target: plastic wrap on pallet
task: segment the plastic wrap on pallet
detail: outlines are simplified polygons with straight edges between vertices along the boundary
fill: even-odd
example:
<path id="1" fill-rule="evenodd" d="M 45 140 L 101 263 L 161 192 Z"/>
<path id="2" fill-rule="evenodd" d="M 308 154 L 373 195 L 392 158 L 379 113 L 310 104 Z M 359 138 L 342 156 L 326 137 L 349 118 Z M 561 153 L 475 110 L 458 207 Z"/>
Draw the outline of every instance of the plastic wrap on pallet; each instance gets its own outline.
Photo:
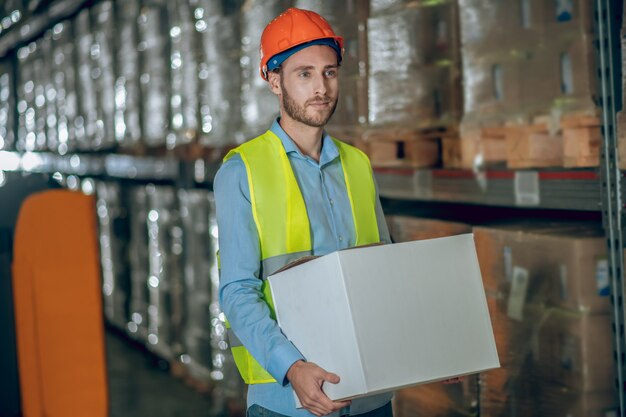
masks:
<path id="1" fill-rule="evenodd" d="M 278 113 L 278 104 L 276 96 L 271 92 L 266 82 L 259 76 L 259 66 L 260 60 L 259 49 L 260 37 L 266 25 L 289 6 L 285 0 L 262 1 L 258 0 L 248 0 L 241 8 L 241 60 L 242 82 L 241 93 L 242 125 L 246 139 L 251 139 L 267 130 Z"/>
<path id="2" fill-rule="evenodd" d="M 43 82 L 46 67 L 41 49 L 42 41 L 32 42 L 27 46 L 20 48 L 18 52 L 18 137 L 15 148 L 19 151 L 42 151 L 47 149 L 46 134 L 46 107 L 45 86 Z"/>
<path id="3" fill-rule="evenodd" d="M 13 150 L 15 145 L 16 113 L 15 114 L 16 98 L 16 94 L 14 86 L 14 67 L 9 61 L 1 61 L 0 64 L 0 150 Z"/>
<path id="4" fill-rule="evenodd" d="M 368 0 L 350 0 L 338 2 L 330 2 L 322 0 L 296 0 L 293 6 L 314 11 L 323 16 L 331 25 L 336 33 L 344 38 L 344 54 L 341 66 L 341 71 L 340 84 L 344 76 L 350 77 L 357 75 L 366 76 L 367 70 L 367 20 L 369 13 L 369 5 Z M 343 91 L 342 86 L 340 85 L 340 91 Z"/>
<path id="5" fill-rule="evenodd" d="M 452 68 L 448 66 L 436 66 L 412 69 L 401 73 L 384 72 L 369 75 L 369 121 L 372 126 L 398 125 L 417 128 L 439 125 L 447 125 L 457 119 L 457 113 L 452 110 L 452 97 L 454 86 L 448 82 L 451 76 Z"/>
<path id="6" fill-rule="evenodd" d="M 122 149 L 137 148 L 141 143 L 141 124 L 140 111 L 141 105 L 139 79 L 139 55 L 138 46 L 139 42 L 137 22 L 140 7 L 139 0 L 128 0 L 115 3 L 115 12 L 118 28 L 115 32 L 116 67 L 115 94 L 115 116 L 114 120 L 115 132 L 115 139 Z"/>
<path id="7" fill-rule="evenodd" d="M 50 149 L 63 154 L 77 150 L 76 125 L 76 119 L 78 115 L 78 102 L 75 58 L 76 58 L 73 27 L 71 21 L 67 20 L 55 25 L 52 30 L 52 76 L 56 91 L 56 97 L 58 144 L 57 148 Z"/>
<path id="8" fill-rule="evenodd" d="M 52 65 L 53 61 L 52 40 L 52 31 L 45 31 L 44 36 L 38 40 L 42 52 L 43 60 L 43 69 L 40 75 L 40 81 L 43 87 L 45 102 L 45 120 L 44 127 L 46 139 L 46 150 L 58 150 L 59 144 L 57 113 L 57 93 L 56 86 L 54 82 Z"/>
<path id="9" fill-rule="evenodd" d="M 96 202 L 99 227 L 100 256 L 101 260 L 104 315 L 108 322 L 123 330 L 129 322 L 128 307 L 128 295 L 130 284 L 128 280 L 129 272 L 126 255 L 127 251 L 127 212 L 122 200 L 122 191 L 119 183 L 106 182 L 102 181 L 96 184 L 96 190 L 97 198 Z"/>
<path id="10" fill-rule="evenodd" d="M 147 218 L 149 269 L 148 288 L 149 301 L 148 314 L 148 348 L 153 350 L 161 356 L 170 359 L 182 351 L 180 334 L 183 314 L 183 293 L 182 270 L 183 235 L 180 219 L 175 189 L 172 187 L 148 185 L 146 190 L 148 199 L 148 214 Z"/>
<path id="11" fill-rule="evenodd" d="M 378 15 L 382 13 L 387 12 L 394 9 L 404 5 L 409 2 L 406 0 L 370 0 L 370 11 L 372 16 Z"/>
<path id="12" fill-rule="evenodd" d="M 18 49 L 17 54 L 18 59 L 17 70 L 17 88 L 16 95 L 18 115 L 17 125 L 17 136 L 15 145 L 16 151 L 22 151 L 31 150 L 35 143 L 34 114 L 35 116 L 34 101 L 34 83 L 33 79 L 34 69 L 32 63 L 32 57 L 31 48 L 34 52 L 35 44 L 33 43 Z"/>
<path id="13" fill-rule="evenodd" d="M 79 149 L 84 150 L 91 150 L 95 141 L 97 117 L 97 99 L 94 81 L 92 77 L 92 72 L 91 51 L 94 43 L 92 32 L 90 14 L 88 8 L 79 13 L 75 19 L 74 24 L 76 41 L 77 85 L 77 91 L 79 103 L 79 114 L 76 120 L 76 135 Z"/>
<path id="14" fill-rule="evenodd" d="M 169 41 L 168 36 L 167 10 L 165 1 L 149 0 L 143 4 L 139 17 L 139 31 L 140 71 L 142 132 L 145 143 L 148 147 L 161 147 L 166 145 L 167 136 L 169 132 L 169 108 L 171 96 L 170 87 Z"/>
<path id="15" fill-rule="evenodd" d="M 197 33 L 194 27 L 194 20 L 193 11 L 189 0 L 176 0 L 168 3 L 169 33 L 171 44 L 170 58 L 171 92 L 170 110 L 171 116 L 171 133 L 168 139 L 168 145 L 172 147 L 192 142 L 198 135 L 199 124 L 198 119 L 198 76 L 196 54 L 196 49 Z"/>
<path id="16" fill-rule="evenodd" d="M 592 5 L 589 1 L 551 2 L 527 1 L 514 3 L 502 2 L 494 0 L 461 0 L 459 4 L 463 63 L 465 111 L 464 124 L 480 125 L 499 124 L 509 121 L 528 123 L 536 116 L 553 115 L 558 119 L 562 114 L 575 113 L 595 114 L 595 108 L 592 99 L 597 90 L 595 79 L 592 47 L 591 24 Z"/>
<path id="17" fill-rule="evenodd" d="M 212 291 L 211 274 L 213 265 L 216 261 L 216 249 L 212 246 L 211 231 L 209 226 L 210 208 L 210 192 L 203 190 L 183 190 L 178 190 L 178 195 L 183 232 L 184 292 L 184 319 L 181 333 L 182 337 L 183 353 L 181 360 L 187 367 L 194 378 L 207 381 L 211 380 L 212 362 L 211 330 L 210 326 L 211 320 L 210 308 Z"/>
<path id="18" fill-rule="evenodd" d="M 349 16 L 353 16 L 357 13 L 362 11 L 357 10 L 357 7 L 367 6 L 367 4 L 360 4 L 364 2 L 357 0 L 349 0 L 338 2 L 332 2 L 321 0 L 295 0 L 293 6 L 294 7 L 313 11 L 324 17 L 334 29 L 336 25 L 343 23 Z"/>
<path id="19" fill-rule="evenodd" d="M 149 265 L 148 254 L 148 231 L 146 225 L 148 214 L 147 188 L 138 186 L 130 189 L 129 206 L 130 237 L 128 247 L 130 266 L 130 272 L 129 319 L 127 329 L 130 336 L 147 344 L 148 330 L 148 307 L 149 303 L 148 290 Z"/>
<path id="20" fill-rule="evenodd" d="M 91 53 L 92 65 L 92 76 L 97 97 L 97 116 L 95 136 L 93 145 L 93 149 L 107 149 L 115 146 L 114 118 L 115 104 L 115 80 L 114 55 L 115 51 L 114 38 L 116 24 L 113 12 L 113 0 L 106 0 L 98 3 L 91 8 L 93 27 L 93 44 Z"/>
<path id="21" fill-rule="evenodd" d="M 401 125 L 414 128 L 447 125 L 459 118 L 459 101 L 460 91 L 456 42 L 454 40 L 454 4 L 450 2 L 442 2 L 435 5 L 424 6 L 419 4 L 412 3 L 396 11 L 368 19 L 369 77 L 369 121 L 372 126 Z"/>
<path id="22" fill-rule="evenodd" d="M 605 251 L 601 229 L 596 225 L 556 223 L 524 223 L 475 228 L 474 233 L 495 338 L 502 368 L 480 374 L 480 403 L 481 415 L 492 416 L 520 415 L 538 415 L 537 404 L 546 405 L 552 412 L 539 415 L 567 415 L 570 405 L 567 400 L 573 395 L 585 403 L 587 392 L 610 392 L 613 368 L 610 360 L 611 342 L 610 320 L 607 297 L 602 295 L 608 282 L 602 255 Z M 551 386 L 563 387 L 545 392 L 541 390 Z M 596 275 L 596 282 L 587 278 Z"/>
<path id="23" fill-rule="evenodd" d="M 500 357 L 501 369 L 480 374 L 480 416 L 529 416 L 542 415 L 605 416 L 604 412 L 614 410 L 616 405 L 616 394 L 612 386 L 614 368 L 610 352 L 612 348 L 611 319 L 609 314 L 591 315 L 526 303 L 523 308 L 523 315 L 517 319 L 510 318 L 511 300 L 516 294 L 511 291 L 499 299 L 489 296 L 488 301 L 493 329 Z"/>
<path id="24" fill-rule="evenodd" d="M 203 9 L 203 13 L 196 22 L 196 29 L 201 33 L 201 43 L 199 53 L 199 76 L 200 87 L 199 91 L 201 126 L 201 132 L 200 143 L 204 146 L 219 146 L 238 143 L 242 142 L 241 130 L 241 72 L 232 70 L 239 67 L 240 63 L 239 21 L 237 16 L 219 16 L 214 14 L 208 9 Z M 217 55 L 221 59 L 213 59 Z"/>
<path id="25" fill-rule="evenodd" d="M 19 22 L 24 18 L 25 9 L 22 0 L 4 0 L 0 5 L 0 34 L 9 29 Z"/>
<path id="26" fill-rule="evenodd" d="M 339 101 L 335 112 L 329 123 L 329 129 L 351 128 L 367 123 L 367 116 L 367 20 L 369 8 L 368 0 L 351 0 L 339 2 L 331 2 L 320 0 L 295 0 L 294 7 L 315 11 L 324 17 L 331 25 L 337 34 L 344 38 L 344 51 L 339 80 Z"/>

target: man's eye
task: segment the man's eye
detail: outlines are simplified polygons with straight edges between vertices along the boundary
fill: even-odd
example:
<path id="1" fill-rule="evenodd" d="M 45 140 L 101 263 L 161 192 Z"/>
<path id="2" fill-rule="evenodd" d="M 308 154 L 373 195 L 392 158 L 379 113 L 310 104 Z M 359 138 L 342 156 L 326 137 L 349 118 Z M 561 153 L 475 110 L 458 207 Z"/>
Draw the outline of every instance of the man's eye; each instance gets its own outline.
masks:
<path id="1" fill-rule="evenodd" d="M 337 71 L 335 70 L 327 70 L 325 73 L 326 77 L 329 78 L 333 78 L 337 76 Z"/>
<path id="2" fill-rule="evenodd" d="M 310 76 L 310 73 L 308 72 L 301 72 L 299 75 L 299 77 L 306 78 Z"/>

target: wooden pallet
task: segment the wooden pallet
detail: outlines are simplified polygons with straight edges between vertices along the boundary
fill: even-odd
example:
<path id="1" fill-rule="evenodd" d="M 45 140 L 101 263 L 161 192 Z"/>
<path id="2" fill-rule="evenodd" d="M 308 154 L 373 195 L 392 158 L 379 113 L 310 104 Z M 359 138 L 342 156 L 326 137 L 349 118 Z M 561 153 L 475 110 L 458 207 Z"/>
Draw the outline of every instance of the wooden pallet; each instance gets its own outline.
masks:
<path id="1" fill-rule="evenodd" d="M 591 115 L 573 115 L 563 116 L 556 125 L 553 118 L 546 116 L 535 117 L 529 124 L 509 123 L 498 126 L 490 126 L 473 129 L 464 129 L 460 139 L 457 143 L 449 140 L 443 143 L 444 166 L 450 168 L 473 168 L 479 166 L 487 166 L 505 163 L 509 169 L 559 167 L 571 168 L 580 167 L 598 167 L 601 137 L 599 117 Z"/>
<path id="2" fill-rule="evenodd" d="M 453 137 L 457 134 L 455 129 L 446 128 L 420 130 L 412 129 L 383 129 L 367 130 L 363 135 L 361 140 L 357 141 L 356 145 L 366 152 L 370 158 L 372 165 L 378 167 L 405 167 L 422 168 L 438 166 L 441 161 L 442 140 Z"/>

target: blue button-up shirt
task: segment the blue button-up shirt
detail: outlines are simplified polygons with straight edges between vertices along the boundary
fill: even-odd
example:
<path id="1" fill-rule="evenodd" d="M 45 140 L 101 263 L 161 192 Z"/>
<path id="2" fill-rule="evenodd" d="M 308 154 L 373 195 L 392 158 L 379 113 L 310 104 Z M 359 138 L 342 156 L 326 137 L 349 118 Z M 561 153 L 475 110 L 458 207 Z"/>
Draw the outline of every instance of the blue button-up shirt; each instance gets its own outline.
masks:
<path id="1" fill-rule="evenodd" d="M 296 409 L 293 390 L 285 376 L 292 363 L 305 358 L 283 334 L 275 321 L 270 318 L 268 306 L 261 300 L 260 253 L 258 234 L 253 218 L 246 169 L 240 157 L 236 154 L 221 166 L 214 181 L 214 188 L 217 211 L 221 265 L 220 286 L 220 298 L 221 306 L 236 335 L 256 359 L 279 382 L 250 385 L 248 391 L 248 407 L 256 404 L 278 413 L 290 416 L 308 417 L 314 415 L 305 409 Z M 314 255 L 320 256 L 342 249 L 355 246 L 355 232 L 351 208 L 338 149 L 328 134 L 323 134 L 321 155 L 319 163 L 301 153 L 297 146 L 281 127 L 277 118 L 270 129 L 282 142 L 305 202 L 311 228 L 311 237 Z M 349 408 L 332 414 L 361 414 L 385 405 L 392 397 L 391 392 L 353 400 Z M 381 241 L 391 243 L 378 196 L 376 210 Z"/>

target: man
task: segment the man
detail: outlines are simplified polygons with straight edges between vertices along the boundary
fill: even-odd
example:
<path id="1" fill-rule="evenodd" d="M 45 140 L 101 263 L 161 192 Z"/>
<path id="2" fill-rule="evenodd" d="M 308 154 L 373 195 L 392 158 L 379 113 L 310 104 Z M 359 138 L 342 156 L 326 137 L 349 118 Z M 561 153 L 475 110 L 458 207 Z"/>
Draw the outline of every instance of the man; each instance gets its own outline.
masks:
<path id="1" fill-rule="evenodd" d="M 322 384 L 337 384 L 341 378 L 308 361 L 283 334 L 275 321 L 265 290 L 264 279 L 286 264 L 304 255 L 320 255 L 357 245 L 390 241 L 368 159 L 362 152 L 330 137 L 323 129 L 337 106 L 339 67 L 343 52 L 343 41 L 322 17 L 313 12 L 291 8 L 268 24 L 261 37 L 261 74 L 279 100 L 280 116 L 266 133 L 244 144 L 228 154 L 215 179 L 214 187 L 216 199 L 221 261 L 220 302 L 230 324 L 229 341 L 240 372 L 248 385 L 248 416 L 309 416 L 336 415 L 391 416 L 391 393 L 347 401 L 331 401 L 322 391 Z M 294 390 L 304 407 L 297 410 L 293 394 Z"/>

